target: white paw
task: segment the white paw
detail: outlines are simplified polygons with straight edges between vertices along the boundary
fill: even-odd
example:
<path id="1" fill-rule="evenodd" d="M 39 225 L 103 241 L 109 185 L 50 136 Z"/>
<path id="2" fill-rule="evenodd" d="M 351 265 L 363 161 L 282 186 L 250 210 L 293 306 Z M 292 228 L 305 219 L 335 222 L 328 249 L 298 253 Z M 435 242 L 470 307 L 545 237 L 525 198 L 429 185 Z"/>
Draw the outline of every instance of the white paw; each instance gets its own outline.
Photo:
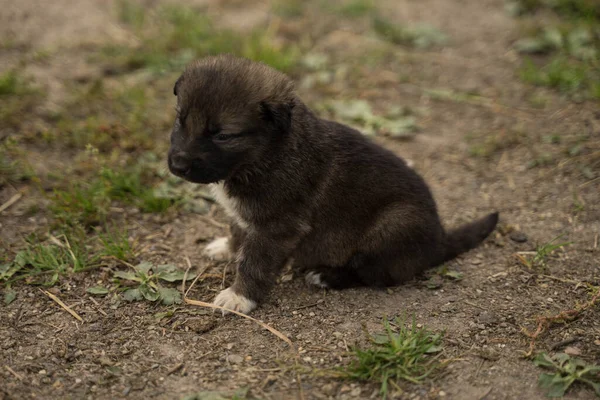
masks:
<path id="1" fill-rule="evenodd" d="M 247 314 L 253 310 L 257 307 L 257 303 L 251 300 L 240 294 L 235 293 L 231 287 L 220 292 L 218 296 L 217 296 L 212 304 L 245 314 Z M 228 312 L 223 310 L 223 316 Z"/>
<path id="2" fill-rule="evenodd" d="M 405 159 L 405 162 L 408 167 L 412 169 L 414 169 L 415 164 L 413 160 L 411 159 Z"/>
<path id="3" fill-rule="evenodd" d="M 204 249 L 203 254 L 211 259 L 220 261 L 230 259 L 231 257 L 231 253 L 229 247 L 229 239 L 226 237 L 221 237 L 214 240 L 207 245 Z"/>
<path id="4" fill-rule="evenodd" d="M 315 286 L 322 288 L 328 288 L 328 285 L 321 278 L 321 274 L 319 273 L 314 272 L 310 272 L 305 276 L 305 280 L 307 284 Z"/>

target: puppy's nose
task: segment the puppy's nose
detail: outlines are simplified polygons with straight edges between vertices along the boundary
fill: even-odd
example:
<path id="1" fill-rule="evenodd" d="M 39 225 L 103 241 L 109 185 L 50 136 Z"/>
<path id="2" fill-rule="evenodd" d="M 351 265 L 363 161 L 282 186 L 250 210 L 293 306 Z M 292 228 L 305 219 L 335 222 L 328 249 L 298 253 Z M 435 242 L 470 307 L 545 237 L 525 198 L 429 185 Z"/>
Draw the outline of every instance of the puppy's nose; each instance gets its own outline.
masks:
<path id="1" fill-rule="evenodd" d="M 172 172 L 177 175 L 185 175 L 189 170 L 191 166 L 191 160 L 187 157 L 185 153 L 181 152 L 172 153 L 169 158 L 169 166 Z"/>

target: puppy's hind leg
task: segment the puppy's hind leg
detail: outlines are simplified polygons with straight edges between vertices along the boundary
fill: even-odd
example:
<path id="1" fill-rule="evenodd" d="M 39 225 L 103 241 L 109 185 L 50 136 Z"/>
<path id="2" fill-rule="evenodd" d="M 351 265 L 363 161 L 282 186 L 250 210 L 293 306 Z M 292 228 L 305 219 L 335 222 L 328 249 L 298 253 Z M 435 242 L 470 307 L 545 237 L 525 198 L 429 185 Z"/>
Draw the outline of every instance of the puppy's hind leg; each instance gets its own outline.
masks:
<path id="1" fill-rule="evenodd" d="M 398 254 L 387 254 L 371 255 L 357 254 L 352 257 L 346 265 L 339 267 L 334 267 L 322 266 L 310 269 L 305 278 L 306 282 L 311 285 L 323 288 L 329 288 L 338 290 L 347 288 L 364 286 L 377 287 L 385 287 L 394 285 L 408 280 L 414 277 L 416 268 L 413 268 L 420 262 L 417 260 L 410 260 L 404 259 Z"/>

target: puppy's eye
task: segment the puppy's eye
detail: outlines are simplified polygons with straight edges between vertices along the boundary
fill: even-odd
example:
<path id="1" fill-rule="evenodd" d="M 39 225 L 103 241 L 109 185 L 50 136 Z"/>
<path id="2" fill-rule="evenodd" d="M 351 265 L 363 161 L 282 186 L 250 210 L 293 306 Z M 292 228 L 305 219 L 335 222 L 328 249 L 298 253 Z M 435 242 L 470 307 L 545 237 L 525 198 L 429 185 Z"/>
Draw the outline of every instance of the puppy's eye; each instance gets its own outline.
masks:
<path id="1" fill-rule="evenodd" d="M 227 134 L 219 133 L 212 136 L 212 140 L 215 142 L 220 143 L 228 142 L 235 138 L 239 137 L 242 135 L 240 134 Z"/>

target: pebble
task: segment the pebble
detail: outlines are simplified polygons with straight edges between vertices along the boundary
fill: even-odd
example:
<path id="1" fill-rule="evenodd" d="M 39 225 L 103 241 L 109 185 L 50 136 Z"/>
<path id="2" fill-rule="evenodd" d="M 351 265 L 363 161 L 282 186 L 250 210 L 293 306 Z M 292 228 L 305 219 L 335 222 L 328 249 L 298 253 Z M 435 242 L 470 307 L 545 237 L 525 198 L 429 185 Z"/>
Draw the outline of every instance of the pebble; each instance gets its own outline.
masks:
<path id="1" fill-rule="evenodd" d="M 484 324 L 493 324 L 498 322 L 498 318 L 494 313 L 487 311 L 482 311 L 478 316 L 478 322 Z"/>
<path id="2" fill-rule="evenodd" d="M 343 334 L 339 332 L 335 331 L 337 332 L 333 332 L 333 336 L 338 339 L 342 338 Z"/>
<path id="3" fill-rule="evenodd" d="M 528 241 L 528 238 L 524 233 L 517 231 L 510 233 L 510 239 L 518 243 L 524 243 Z"/>
<path id="4" fill-rule="evenodd" d="M 581 355 L 581 349 L 580 349 L 577 347 L 569 346 L 565 348 L 564 353 L 565 353 L 571 356 L 576 356 Z"/>
<path id="5" fill-rule="evenodd" d="M 238 364 L 242 362 L 243 360 L 244 359 L 240 356 L 236 354 L 231 354 L 226 357 L 227 361 L 233 364 Z"/>

